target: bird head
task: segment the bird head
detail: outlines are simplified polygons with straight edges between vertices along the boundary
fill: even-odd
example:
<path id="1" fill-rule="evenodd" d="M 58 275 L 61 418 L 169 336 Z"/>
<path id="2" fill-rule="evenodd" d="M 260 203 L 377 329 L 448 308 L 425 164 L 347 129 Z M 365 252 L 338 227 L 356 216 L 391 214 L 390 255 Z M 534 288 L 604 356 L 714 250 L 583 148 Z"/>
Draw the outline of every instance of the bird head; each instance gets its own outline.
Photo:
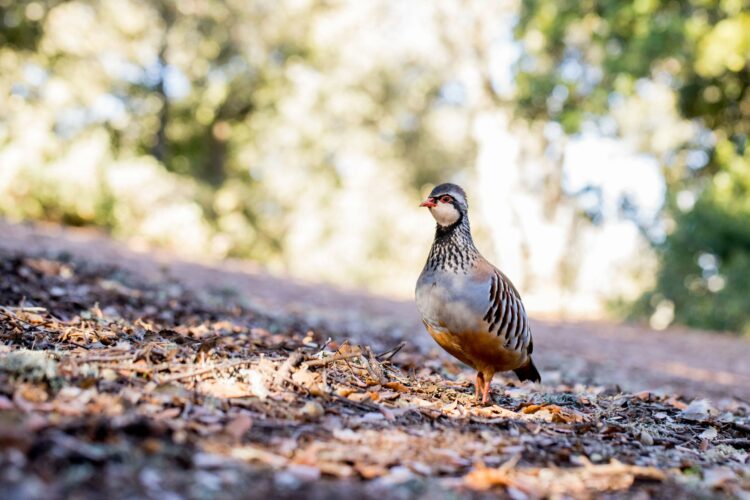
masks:
<path id="1" fill-rule="evenodd" d="M 445 227 L 453 225 L 466 215 L 468 208 L 468 204 L 466 195 L 463 189 L 457 185 L 449 183 L 445 183 L 435 187 L 425 201 L 420 204 L 421 207 L 427 207 L 439 225 Z"/>

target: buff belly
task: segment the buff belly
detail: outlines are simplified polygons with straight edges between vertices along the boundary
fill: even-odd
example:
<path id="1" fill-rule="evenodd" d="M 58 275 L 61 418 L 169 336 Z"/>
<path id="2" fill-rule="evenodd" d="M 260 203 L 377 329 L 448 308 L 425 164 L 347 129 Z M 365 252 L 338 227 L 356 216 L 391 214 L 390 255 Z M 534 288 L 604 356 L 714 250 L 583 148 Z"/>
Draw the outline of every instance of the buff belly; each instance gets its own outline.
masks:
<path id="1" fill-rule="evenodd" d="M 518 368 L 527 361 L 525 353 L 515 351 L 504 348 L 498 336 L 489 332 L 477 331 L 460 334 L 455 334 L 445 330 L 439 330 L 425 324 L 430 335 L 444 350 L 464 363 L 481 372 L 490 374 L 499 371 L 506 371 Z"/>

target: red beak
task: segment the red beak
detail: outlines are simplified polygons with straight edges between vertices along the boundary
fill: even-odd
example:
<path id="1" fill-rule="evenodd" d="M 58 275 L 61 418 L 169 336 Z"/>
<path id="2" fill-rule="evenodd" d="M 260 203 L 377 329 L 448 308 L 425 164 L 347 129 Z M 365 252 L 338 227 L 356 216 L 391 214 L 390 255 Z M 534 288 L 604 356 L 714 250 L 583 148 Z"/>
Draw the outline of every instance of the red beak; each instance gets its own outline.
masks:
<path id="1" fill-rule="evenodd" d="M 435 198 L 428 198 L 419 205 L 421 207 L 426 207 L 431 208 L 437 206 L 437 204 L 434 199 Z"/>

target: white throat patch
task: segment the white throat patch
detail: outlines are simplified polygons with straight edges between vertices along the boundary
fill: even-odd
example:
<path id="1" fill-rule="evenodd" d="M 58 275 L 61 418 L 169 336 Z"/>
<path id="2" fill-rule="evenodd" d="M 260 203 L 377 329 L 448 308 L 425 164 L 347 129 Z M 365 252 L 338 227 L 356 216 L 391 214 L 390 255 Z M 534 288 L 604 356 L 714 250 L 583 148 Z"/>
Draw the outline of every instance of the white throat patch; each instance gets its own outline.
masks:
<path id="1" fill-rule="evenodd" d="M 431 213 L 439 225 L 446 227 L 452 225 L 459 219 L 460 215 L 459 211 L 450 203 L 446 203 L 438 201 L 437 206 L 430 208 Z"/>

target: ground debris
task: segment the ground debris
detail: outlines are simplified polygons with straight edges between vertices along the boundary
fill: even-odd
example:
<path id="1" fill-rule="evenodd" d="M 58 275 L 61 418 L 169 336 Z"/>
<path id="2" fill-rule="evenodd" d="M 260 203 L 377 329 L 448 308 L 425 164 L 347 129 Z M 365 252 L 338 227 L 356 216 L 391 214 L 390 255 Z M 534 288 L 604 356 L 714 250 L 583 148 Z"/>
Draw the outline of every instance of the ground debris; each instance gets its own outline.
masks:
<path id="1" fill-rule="evenodd" d="M 750 491 L 750 407 L 741 401 L 684 401 L 677 395 L 629 394 L 567 380 L 551 386 L 519 383 L 511 378 L 496 378 L 494 405 L 480 406 L 473 403 L 472 375 L 446 359 L 405 346 L 403 341 L 377 355 L 369 344 L 355 345 L 339 331 L 312 327 L 302 316 L 273 314 L 226 301 L 226 297 L 198 296 L 172 281 L 146 285 L 115 268 L 97 266 L 54 256 L 0 255 L 0 489 L 20 498 L 48 498 L 108 493 L 115 498 L 171 493 L 186 497 L 244 497 L 316 492 L 316 496 L 381 498 L 399 491 L 400 496 L 476 497 L 501 491 L 514 498 L 587 497 L 608 493 L 678 496 L 722 494 L 739 496 Z"/>

